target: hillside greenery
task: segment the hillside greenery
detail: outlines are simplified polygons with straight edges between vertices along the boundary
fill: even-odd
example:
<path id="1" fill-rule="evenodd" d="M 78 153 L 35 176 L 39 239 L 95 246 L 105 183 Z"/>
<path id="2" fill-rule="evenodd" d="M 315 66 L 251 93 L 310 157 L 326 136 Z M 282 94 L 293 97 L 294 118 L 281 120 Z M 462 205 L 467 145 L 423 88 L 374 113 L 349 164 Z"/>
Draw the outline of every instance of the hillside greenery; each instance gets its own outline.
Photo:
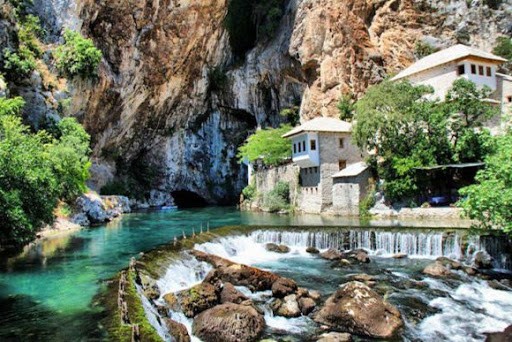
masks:
<path id="1" fill-rule="evenodd" d="M 512 71 L 512 37 L 502 36 L 497 38 L 495 46 L 493 50 L 493 53 L 504 58 L 509 61 L 505 63 L 500 67 L 501 71 L 508 73 Z"/>
<path id="2" fill-rule="evenodd" d="M 71 78 L 78 77 L 86 79 L 97 76 L 97 70 L 102 58 L 102 52 L 97 48 L 95 46 L 92 40 L 85 38 L 79 33 L 68 29 L 64 34 L 64 44 L 60 45 L 54 52 L 57 67 L 61 73 Z"/>
<path id="3" fill-rule="evenodd" d="M 385 180 L 383 187 L 387 199 L 393 202 L 413 199 L 417 193 L 420 181 L 416 175 L 415 168 L 421 167 L 454 163 L 482 161 L 489 152 L 490 133 L 482 127 L 482 122 L 497 114 L 497 109 L 482 100 L 489 95 L 489 88 L 479 89 L 470 81 L 460 79 L 455 82 L 447 95 L 447 101 L 441 102 L 436 99 L 430 99 L 428 95 L 432 94 L 433 89 L 425 86 L 414 86 L 407 82 L 394 82 L 386 81 L 369 89 L 367 93 L 355 106 L 355 124 L 354 134 L 357 144 L 363 149 L 371 151 L 370 164 L 375 166 L 379 178 Z"/>
<path id="4" fill-rule="evenodd" d="M 0 98 L 0 247 L 21 245 L 28 242 L 34 238 L 36 233 L 44 224 L 52 222 L 54 217 L 53 213 L 59 200 L 72 200 L 85 190 L 85 182 L 88 176 L 89 160 L 89 136 L 75 119 L 69 118 L 63 119 L 56 124 L 51 133 L 43 130 L 34 133 L 29 127 L 23 124 L 20 114 L 24 104 L 22 98 Z"/>
<path id="5" fill-rule="evenodd" d="M 512 235 L 512 160 L 511 156 L 512 146 L 512 131 L 508 131 L 508 133 L 502 136 L 495 137 L 492 144 L 493 150 L 485 159 L 486 166 L 483 170 L 479 171 L 476 177 L 476 183 L 460 190 L 463 199 L 457 204 L 464 209 L 465 215 L 471 219 L 477 220 L 479 227 L 488 229 L 497 228 L 503 229 L 507 233 Z"/>
<path id="6" fill-rule="evenodd" d="M 247 139 L 246 143 L 239 148 L 237 156 L 241 162 L 245 160 L 252 162 L 259 160 L 265 165 L 270 166 L 276 166 L 281 164 L 291 158 L 291 145 L 288 139 L 282 137 L 282 135 L 291 130 L 291 125 L 282 125 L 277 128 L 270 128 L 258 130 Z"/>

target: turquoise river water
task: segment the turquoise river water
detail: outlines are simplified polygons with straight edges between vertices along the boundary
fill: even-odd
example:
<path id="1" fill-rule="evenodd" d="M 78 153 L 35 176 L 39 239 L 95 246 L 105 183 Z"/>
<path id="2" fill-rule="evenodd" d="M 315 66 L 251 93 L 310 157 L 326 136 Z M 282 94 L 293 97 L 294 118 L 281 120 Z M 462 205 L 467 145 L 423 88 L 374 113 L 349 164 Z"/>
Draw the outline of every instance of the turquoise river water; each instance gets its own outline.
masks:
<path id="1" fill-rule="evenodd" d="M 283 225 L 304 223 L 298 218 L 265 214 L 242 213 L 234 208 L 219 207 L 163 212 L 133 213 L 104 226 L 87 229 L 71 234 L 47 240 L 26 251 L 18 257 L 0 262 L 0 341 L 60 341 L 101 340 L 102 336 L 98 324 L 102 312 L 94 306 L 93 299 L 103 282 L 128 265 L 130 258 L 159 245 L 172 241 L 175 236 L 190 235 L 193 229 L 198 232 L 202 223 L 205 228 L 208 221 L 211 229 L 231 225 L 257 225 L 264 224 Z M 312 224 L 324 224 L 320 221 Z"/>

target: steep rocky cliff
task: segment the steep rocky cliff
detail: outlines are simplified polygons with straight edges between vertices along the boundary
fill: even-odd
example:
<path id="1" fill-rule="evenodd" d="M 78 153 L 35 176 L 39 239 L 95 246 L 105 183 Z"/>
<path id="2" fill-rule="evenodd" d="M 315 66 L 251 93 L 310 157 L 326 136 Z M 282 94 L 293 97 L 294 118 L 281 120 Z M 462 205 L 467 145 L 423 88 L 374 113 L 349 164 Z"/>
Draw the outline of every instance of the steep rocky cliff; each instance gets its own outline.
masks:
<path id="1" fill-rule="evenodd" d="M 91 37 L 104 54 L 99 80 L 91 83 L 74 83 L 72 112 L 79 116 L 94 139 L 94 185 L 100 187 L 116 175 L 134 175 L 147 181 L 146 186 L 167 193 L 184 190 L 197 194 L 210 203 L 234 202 L 245 183 L 245 173 L 236 158 L 236 149 L 256 126 L 275 126 L 283 120 L 279 115 L 280 110 L 300 103 L 302 119 L 311 118 L 318 115 L 337 116 L 336 104 L 341 94 L 348 92 L 360 97 L 368 87 L 414 61 L 414 46 L 418 40 L 440 47 L 460 42 L 490 50 L 499 35 L 512 35 L 511 0 L 491 10 L 486 1 L 426 0 L 290 0 L 273 39 L 260 42 L 241 60 L 233 57 L 224 23 L 228 0 L 34 0 L 34 9 L 43 19 L 52 40 L 57 41 L 63 25 L 78 28 L 87 36 Z"/>

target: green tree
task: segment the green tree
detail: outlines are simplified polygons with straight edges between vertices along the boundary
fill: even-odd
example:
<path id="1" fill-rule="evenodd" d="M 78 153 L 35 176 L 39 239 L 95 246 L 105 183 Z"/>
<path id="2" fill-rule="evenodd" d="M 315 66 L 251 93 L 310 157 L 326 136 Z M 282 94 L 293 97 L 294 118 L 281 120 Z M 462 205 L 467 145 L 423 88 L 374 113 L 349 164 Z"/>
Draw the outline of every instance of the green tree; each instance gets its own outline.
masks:
<path id="1" fill-rule="evenodd" d="M 340 120 L 351 122 L 354 115 L 355 105 L 354 95 L 344 94 L 343 94 L 340 98 L 338 102 L 337 107 L 340 113 Z"/>
<path id="2" fill-rule="evenodd" d="M 286 108 L 285 108 L 280 111 L 280 116 L 285 117 L 290 124 L 291 126 L 295 126 L 299 124 L 300 122 L 300 107 L 298 106 L 294 106 Z"/>
<path id="3" fill-rule="evenodd" d="M 481 127 L 483 121 L 495 114 L 495 109 L 483 100 L 489 95 L 487 89 L 479 89 L 471 82 L 464 80 L 455 81 L 452 88 L 448 93 L 446 103 L 428 99 L 428 95 L 432 93 L 432 89 L 424 86 L 414 86 L 407 82 L 394 83 L 386 81 L 369 89 L 366 95 L 355 104 L 356 120 L 354 135 L 357 143 L 361 148 L 374 152 L 371 156 L 371 164 L 376 166 L 379 178 L 385 180 L 384 190 L 388 199 L 394 201 L 414 198 L 417 194 L 420 182 L 415 169 L 419 167 L 438 165 L 455 162 L 466 162 L 481 161 L 488 152 L 489 133 Z"/>
<path id="4" fill-rule="evenodd" d="M 6 245 L 21 245 L 33 239 L 37 230 L 45 223 L 50 223 L 53 219 L 53 212 L 59 199 L 71 200 L 85 190 L 85 182 L 89 165 L 89 137 L 78 123 L 73 119 L 64 119 L 57 124 L 56 137 L 43 130 L 34 134 L 27 126 L 22 123 L 20 112 L 23 106 L 23 100 L 19 98 L 10 99 L 0 98 L 0 244 L 2 248 Z"/>
<path id="5" fill-rule="evenodd" d="M 501 66 L 502 71 L 507 72 L 512 72 L 512 37 L 502 36 L 497 38 L 496 45 L 493 50 L 493 53 L 504 58 L 508 60 L 508 62 Z"/>
<path id="6" fill-rule="evenodd" d="M 70 30 L 66 30 L 64 34 L 64 44 L 58 47 L 54 52 L 58 70 L 69 77 L 74 77 L 91 78 L 97 75 L 98 66 L 102 58 L 102 54 L 100 50 L 96 48 L 92 40 L 84 38 L 80 33 Z"/>
<path id="7" fill-rule="evenodd" d="M 512 160 L 511 156 L 512 146 L 512 133 L 510 130 L 507 134 L 494 138 L 494 152 L 488 155 L 485 161 L 486 166 L 483 170 L 479 171 L 476 177 L 477 183 L 468 187 L 461 189 L 460 194 L 465 197 L 457 204 L 463 208 L 465 216 L 471 219 L 477 220 L 480 227 L 489 229 L 494 228 L 498 228 L 502 229 L 509 234 L 512 234 Z"/>
<path id="8" fill-rule="evenodd" d="M 292 129 L 290 125 L 282 125 L 278 128 L 271 128 L 259 130 L 248 138 L 245 144 L 239 148 L 238 157 L 242 162 L 246 158 L 250 163 L 262 158 L 264 165 L 279 165 L 291 157 L 291 145 L 289 140 L 281 136 Z"/>

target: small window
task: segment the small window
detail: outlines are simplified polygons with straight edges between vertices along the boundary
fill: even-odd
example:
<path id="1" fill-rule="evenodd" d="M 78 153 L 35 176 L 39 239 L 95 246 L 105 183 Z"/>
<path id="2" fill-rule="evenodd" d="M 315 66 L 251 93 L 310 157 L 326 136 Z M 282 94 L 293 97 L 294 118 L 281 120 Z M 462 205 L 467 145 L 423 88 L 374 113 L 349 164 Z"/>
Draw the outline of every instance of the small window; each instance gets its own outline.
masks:
<path id="1" fill-rule="evenodd" d="M 458 66 L 458 75 L 462 75 L 465 74 L 465 65 L 463 64 L 459 65 Z"/>
<path id="2" fill-rule="evenodd" d="M 310 140 L 310 150 L 312 151 L 316 151 L 316 140 Z"/>
<path id="3" fill-rule="evenodd" d="M 477 73 L 476 69 L 476 65 L 475 64 L 471 64 L 471 74 L 475 74 Z"/>
<path id="4" fill-rule="evenodd" d="M 507 102 L 510 103 L 512 103 L 512 96 L 508 96 L 507 98 Z"/>
<path id="5" fill-rule="evenodd" d="M 302 143 L 302 147 L 303 151 L 306 151 L 306 143 L 304 140 Z"/>
<path id="6" fill-rule="evenodd" d="M 479 75 L 484 76 L 484 67 L 483 66 L 479 66 Z"/>
<path id="7" fill-rule="evenodd" d="M 341 138 L 339 140 L 339 146 L 340 148 L 344 148 L 344 144 L 345 146 L 344 141 L 344 140 L 345 139 Z"/>
<path id="8" fill-rule="evenodd" d="M 342 170 L 346 168 L 347 164 L 346 160 L 339 160 L 339 170 Z"/>
<path id="9" fill-rule="evenodd" d="M 492 72 L 491 67 L 486 67 L 486 74 L 489 78 L 490 77 L 492 76 Z"/>
<path id="10" fill-rule="evenodd" d="M 301 147 L 302 145 L 299 141 L 298 146 L 298 153 L 301 153 L 302 151 Z"/>
<path id="11" fill-rule="evenodd" d="M 315 173 L 318 173 L 318 167 L 315 167 L 314 170 Z M 512 100 L 512 99 L 511 98 L 511 100 Z"/>
<path id="12" fill-rule="evenodd" d="M 293 144 L 293 153 L 296 154 L 297 152 L 297 144 Z"/>
<path id="13" fill-rule="evenodd" d="M 305 168 L 304 171 L 305 175 L 309 174 L 308 173 L 308 168 Z"/>

